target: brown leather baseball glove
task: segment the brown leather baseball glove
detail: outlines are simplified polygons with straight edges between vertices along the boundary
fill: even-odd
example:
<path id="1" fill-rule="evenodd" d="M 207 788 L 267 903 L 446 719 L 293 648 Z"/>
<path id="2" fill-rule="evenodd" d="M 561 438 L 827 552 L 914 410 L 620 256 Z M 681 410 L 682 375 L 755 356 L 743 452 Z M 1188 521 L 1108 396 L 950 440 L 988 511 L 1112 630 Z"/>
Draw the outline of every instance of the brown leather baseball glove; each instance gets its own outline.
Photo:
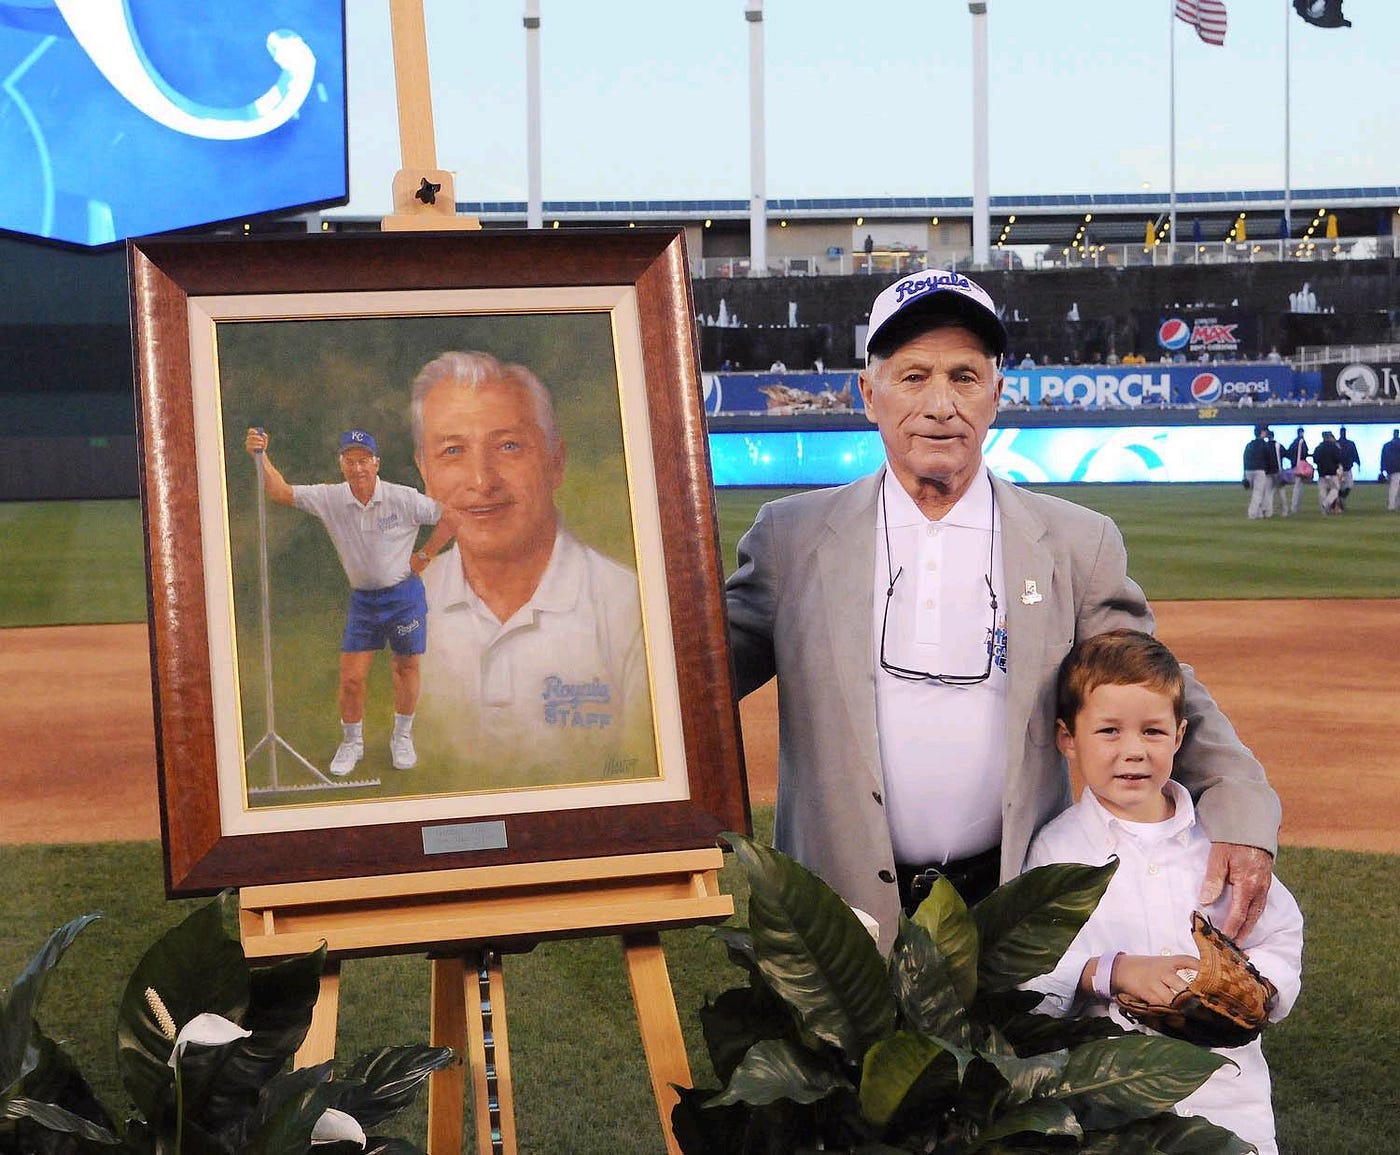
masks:
<path id="1" fill-rule="evenodd" d="M 1257 1038 L 1278 995 L 1275 986 L 1258 972 L 1235 942 L 1217 929 L 1199 912 L 1192 912 L 1192 933 L 1200 959 L 1199 970 L 1178 972 L 1189 982 L 1187 988 L 1166 1004 L 1153 1004 L 1120 993 L 1116 1002 L 1131 1019 L 1160 1033 L 1207 1047 L 1238 1047 Z"/>

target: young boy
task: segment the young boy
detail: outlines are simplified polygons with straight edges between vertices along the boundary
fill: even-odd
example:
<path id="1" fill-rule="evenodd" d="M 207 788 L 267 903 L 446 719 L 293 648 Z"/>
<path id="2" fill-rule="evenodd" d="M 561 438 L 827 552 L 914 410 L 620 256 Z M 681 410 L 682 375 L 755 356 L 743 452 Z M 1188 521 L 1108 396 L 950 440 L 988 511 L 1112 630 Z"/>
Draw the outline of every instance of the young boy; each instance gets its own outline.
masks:
<path id="1" fill-rule="evenodd" d="M 1068 861 L 1100 866 L 1116 855 L 1120 864 L 1104 896 L 1054 971 L 1027 984 L 1046 996 L 1037 1010 L 1059 1017 L 1108 1014 L 1125 1027 L 1142 1031 L 1117 1008 L 1113 997 L 1122 992 L 1152 1001 L 1167 1001 L 1186 984 L 1176 971 L 1198 966 L 1190 925 L 1210 849 L 1210 840 L 1197 825 L 1189 793 L 1171 778 L 1173 759 L 1185 735 L 1183 674 L 1173 654 L 1151 635 L 1120 628 L 1077 643 L 1061 665 L 1057 689 L 1057 745 L 1084 789 L 1078 803 L 1041 829 L 1028 851 L 1025 868 Z M 1243 1047 L 1217 1050 L 1238 1065 L 1221 1067 L 1204 1085 L 1177 1105 L 1177 1114 L 1201 1116 L 1255 1144 L 1261 1154 L 1276 1153 L 1268 1071 L 1258 1038 Z M 1286 888 L 1275 878 L 1257 926 L 1239 943 L 1259 972 L 1279 990 L 1269 1018 L 1276 1022 L 1289 1012 L 1300 990 L 1302 914 Z M 1217 902 L 1201 912 L 1218 926 L 1224 920 L 1230 897 L 1228 886 Z"/>

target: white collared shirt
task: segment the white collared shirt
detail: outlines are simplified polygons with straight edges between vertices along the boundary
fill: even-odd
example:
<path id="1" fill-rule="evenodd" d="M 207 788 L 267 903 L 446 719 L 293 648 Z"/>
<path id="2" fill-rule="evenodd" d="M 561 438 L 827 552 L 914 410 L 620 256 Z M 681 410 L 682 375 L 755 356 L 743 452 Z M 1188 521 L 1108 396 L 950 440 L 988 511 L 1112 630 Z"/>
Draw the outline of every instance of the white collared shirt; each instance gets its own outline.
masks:
<path id="1" fill-rule="evenodd" d="M 438 503 L 413 488 L 376 479 L 375 490 L 364 505 L 356 499 L 348 482 L 291 486 L 294 506 L 319 518 L 325 526 L 353 590 L 374 590 L 394 587 L 410 575 L 410 561 L 420 526 L 435 524 L 441 515 Z"/>
<path id="2" fill-rule="evenodd" d="M 1099 904 L 1054 970 L 1025 985 L 1046 995 L 1037 1011 L 1057 1016 L 1107 1013 L 1122 1025 L 1142 1032 L 1113 1005 L 1078 998 L 1078 983 L 1088 960 L 1117 949 L 1129 954 L 1197 955 L 1190 925 L 1192 911 L 1199 909 L 1218 927 L 1223 922 L 1231 900 L 1228 886 L 1218 901 L 1205 909 L 1196 902 L 1212 844 L 1197 824 L 1191 797 L 1180 783 L 1166 783 L 1176 810 L 1165 822 L 1150 824 L 1123 821 L 1107 811 L 1087 788 L 1078 803 L 1043 827 L 1031 844 L 1025 869 L 1064 861 L 1100 866 L 1116 855 L 1120 864 Z M 1239 1066 L 1223 1068 L 1177 1106 L 1177 1114 L 1202 1116 L 1271 1151 L 1274 1129 L 1268 1068 L 1258 1039 L 1242 1048 L 1219 1049 Z M 1288 1014 L 1300 991 L 1303 920 L 1296 901 L 1276 877 L 1269 888 L 1265 909 L 1253 931 L 1239 942 L 1258 970 L 1278 988 L 1278 998 L 1269 1018 L 1275 1022 Z"/>
<path id="3" fill-rule="evenodd" d="M 497 787 L 655 775 L 656 763 L 637 575 L 587 546 L 560 527 L 549 562 L 532 597 L 503 624 L 466 581 L 456 545 L 436 558 L 423 573 L 429 612 L 428 647 L 423 659 L 419 716 L 422 727 L 450 747 L 461 762 L 502 771 L 506 778 Z"/>
<path id="4" fill-rule="evenodd" d="M 886 468 L 882 500 L 877 507 L 872 643 L 877 723 L 884 782 L 884 797 L 896 862 L 919 865 L 968 857 L 994 847 L 1000 840 L 1006 761 L 1006 616 L 1000 528 L 985 468 L 959 501 L 940 521 L 930 521 Z M 886 662 L 906 669 L 951 675 L 977 675 L 986 669 L 989 643 L 994 649 L 990 678 L 973 686 L 899 679 L 880 668 L 880 646 L 891 567 L 898 576 L 890 602 L 884 649 Z M 994 626 L 987 576 L 996 589 L 998 607 Z M 886 562 L 886 517 L 892 561 Z"/>

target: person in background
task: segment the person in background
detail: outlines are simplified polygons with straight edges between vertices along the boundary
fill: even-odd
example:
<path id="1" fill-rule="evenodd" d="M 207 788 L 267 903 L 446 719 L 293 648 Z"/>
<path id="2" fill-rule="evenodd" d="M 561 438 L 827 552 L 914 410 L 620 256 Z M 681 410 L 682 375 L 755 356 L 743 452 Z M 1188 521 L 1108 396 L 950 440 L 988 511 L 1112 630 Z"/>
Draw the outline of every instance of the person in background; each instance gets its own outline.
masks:
<path id="1" fill-rule="evenodd" d="M 1311 468 L 1310 449 L 1302 427 L 1298 427 L 1294 438 L 1286 448 L 1284 454 L 1294 474 L 1290 503 L 1290 512 L 1299 513 L 1302 491 L 1308 480 L 1307 470 Z"/>
<path id="2" fill-rule="evenodd" d="M 1341 513 L 1344 507 L 1340 503 L 1341 467 L 1342 455 L 1335 436 L 1330 430 L 1323 432 L 1321 442 L 1313 453 L 1313 462 L 1316 474 L 1320 511 L 1325 515 Z"/>
<path id="3" fill-rule="evenodd" d="M 1400 510 L 1400 429 L 1395 429 L 1391 439 L 1382 446 L 1380 461 L 1380 479 L 1388 484 L 1387 509 L 1393 512 Z"/>
<path id="4" fill-rule="evenodd" d="M 1268 518 L 1271 514 L 1273 483 L 1271 472 L 1277 472 L 1277 465 L 1273 458 L 1265 426 L 1254 426 L 1254 438 L 1247 443 L 1243 455 L 1243 476 L 1250 495 L 1247 511 L 1248 519 Z"/>
<path id="5" fill-rule="evenodd" d="M 1346 501 L 1350 494 L 1354 485 L 1355 471 L 1360 465 L 1360 457 L 1355 443 L 1348 437 L 1346 426 L 1340 426 L 1337 447 L 1341 455 L 1341 473 L 1339 479 L 1339 490 L 1338 507 L 1343 511 L 1346 507 Z"/>

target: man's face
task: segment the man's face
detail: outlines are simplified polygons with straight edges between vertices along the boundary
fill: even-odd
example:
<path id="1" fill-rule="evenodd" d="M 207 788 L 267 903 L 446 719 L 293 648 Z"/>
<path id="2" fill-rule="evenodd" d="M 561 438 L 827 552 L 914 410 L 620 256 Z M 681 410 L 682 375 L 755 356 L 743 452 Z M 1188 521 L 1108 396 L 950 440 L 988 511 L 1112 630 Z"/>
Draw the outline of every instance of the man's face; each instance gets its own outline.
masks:
<path id="1" fill-rule="evenodd" d="M 380 459 L 369 451 L 361 448 L 351 448 L 339 454 L 339 463 L 342 474 L 356 496 L 364 500 L 372 491 L 379 472 Z"/>
<path id="2" fill-rule="evenodd" d="M 445 383 L 435 386 L 424 399 L 421 450 L 418 463 L 428 496 L 459 512 L 461 520 L 455 536 L 461 550 L 472 557 L 506 560 L 524 555 L 531 546 L 554 539 L 557 516 L 552 495 L 562 482 L 564 455 L 563 443 L 551 447 L 539 423 L 533 401 L 525 389 L 511 382 L 493 381 L 476 387 Z"/>
<path id="3" fill-rule="evenodd" d="M 916 493 L 921 483 L 932 483 L 937 490 L 959 494 L 973 481 L 982 462 L 981 446 L 996 415 L 1003 382 L 995 362 L 976 335 L 961 327 L 942 327 L 917 336 L 860 374 L 860 386 L 868 418 L 878 425 L 891 469 L 909 492 Z"/>

